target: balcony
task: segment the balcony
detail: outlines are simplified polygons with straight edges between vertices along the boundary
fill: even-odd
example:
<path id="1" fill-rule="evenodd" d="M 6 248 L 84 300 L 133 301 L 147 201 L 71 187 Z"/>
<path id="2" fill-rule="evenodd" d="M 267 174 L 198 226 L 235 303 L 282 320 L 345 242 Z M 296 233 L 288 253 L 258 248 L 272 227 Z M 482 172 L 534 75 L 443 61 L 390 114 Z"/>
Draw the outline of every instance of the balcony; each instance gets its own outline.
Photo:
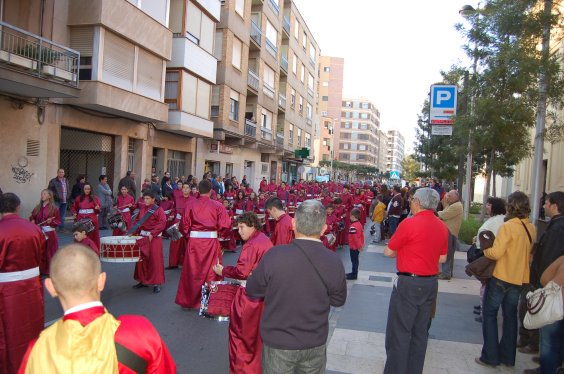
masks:
<path id="1" fill-rule="evenodd" d="M 248 86 L 257 91 L 259 90 L 259 78 L 256 72 L 255 72 L 251 69 L 249 69 L 248 72 L 248 78 L 247 80 Z"/>
<path id="2" fill-rule="evenodd" d="M 277 48 L 275 44 L 273 44 L 267 37 L 266 41 L 266 45 L 268 52 L 276 58 L 277 56 Z"/>
<path id="3" fill-rule="evenodd" d="M 214 126 L 212 121 L 208 120 L 186 112 L 180 111 L 174 111 L 170 110 L 168 114 L 168 123 L 156 123 L 155 126 L 160 130 L 161 130 L 182 135 L 186 135 L 194 137 L 213 138 L 213 133 Z"/>
<path id="4" fill-rule="evenodd" d="M 256 123 L 248 119 L 246 119 L 245 122 L 245 136 L 256 138 L 256 127 L 257 127 Z"/>
<path id="5" fill-rule="evenodd" d="M 279 93 L 278 96 L 278 106 L 283 110 L 285 110 L 287 101 L 286 98 L 286 96 L 281 93 Z"/>
<path id="6" fill-rule="evenodd" d="M 310 118 L 306 118 L 306 124 L 310 126 L 312 125 L 312 119 Z"/>
<path id="7" fill-rule="evenodd" d="M 0 21 L 0 85 L 2 91 L 25 97 L 77 97 L 79 93 L 78 89 L 79 83 L 78 76 L 79 60 L 80 56 L 78 52 L 49 40 L 6 23 Z"/>
<path id="8" fill-rule="evenodd" d="M 253 21 L 251 21 L 251 32 L 250 34 L 251 38 L 256 44 L 259 48 L 261 46 L 262 34 L 261 30 L 257 24 Z"/>
<path id="9" fill-rule="evenodd" d="M 167 64 L 167 68 L 184 68 L 189 70 L 200 76 L 210 82 L 215 83 L 216 81 L 217 61 L 214 56 L 210 54 L 200 47 L 186 34 L 179 33 L 173 35 L 172 44 L 172 58 Z"/>
<path id="10" fill-rule="evenodd" d="M 263 91 L 265 95 L 273 99 L 274 99 L 275 95 L 275 89 L 265 82 L 263 84 Z"/>
<path id="11" fill-rule="evenodd" d="M 284 143 L 284 134 L 282 133 L 277 133 L 276 136 L 276 142 L 277 146 L 282 147 L 283 147 Z"/>
<path id="12" fill-rule="evenodd" d="M 270 0 L 269 3 L 275 14 L 278 15 L 280 11 L 280 9 L 278 3 L 277 4 L 276 0 Z"/>
<path id="13" fill-rule="evenodd" d="M 268 128 L 264 127 L 261 127 L 261 138 L 265 140 L 272 141 L 273 137 L 272 130 Z"/>
<path id="14" fill-rule="evenodd" d="M 288 61 L 287 56 L 283 55 L 282 54 L 281 59 L 280 66 L 283 71 L 287 74 L 288 72 Z"/>
<path id="15" fill-rule="evenodd" d="M 288 16 L 284 16 L 283 21 L 283 29 L 287 34 L 289 37 L 290 33 L 290 20 Z"/>

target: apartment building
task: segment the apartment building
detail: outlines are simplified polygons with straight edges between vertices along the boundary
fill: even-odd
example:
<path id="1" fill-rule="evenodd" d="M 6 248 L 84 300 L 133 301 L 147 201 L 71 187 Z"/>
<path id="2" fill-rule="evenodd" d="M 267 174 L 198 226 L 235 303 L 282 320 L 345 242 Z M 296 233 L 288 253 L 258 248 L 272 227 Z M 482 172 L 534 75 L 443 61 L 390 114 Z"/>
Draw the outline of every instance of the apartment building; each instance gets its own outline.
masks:
<path id="1" fill-rule="evenodd" d="M 404 158 L 404 154 L 405 140 L 403 135 L 397 130 L 387 130 L 387 152 L 386 171 L 399 171 L 401 175 L 403 171 L 401 165 Z"/>
<path id="2" fill-rule="evenodd" d="M 376 166 L 379 172 L 382 173 L 387 170 L 387 164 L 388 142 L 388 138 L 386 132 L 379 130 L 379 144 L 378 159 L 377 164 Z"/>
<path id="3" fill-rule="evenodd" d="M 215 82 L 215 58 L 201 58 L 213 48 L 215 24 L 219 20 L 220 0 L 183 1 L 165 0 L 142 1 L 138 0 L 56 0 L 39 2 L 11 0 L 0 0 L 1 20 L 0 39 L 0 126 L 3 131 L 0 154 L 5 166 L 0 175 L 0 185 L 3 191 L 16 191 L 23 200 L 24 215 L 36 203 L 40 192 L 55 175 L 58 167 L 64 168 L 72 185 L 79 174 L 83 174 L 96 187 L 99 174 L 106 174 L 115 191 L 118 182 L 128 169 L 137 172 L 137 186 L 154 170 L 158 175 L 168 169 L 175 175 L 186 175 L 194 172 L 196 143 L 194 136 L 213 136 L 213 125 L 209 118 L 211 85 Z"/>
<path id="4" fill-rule="evenodd" d="M 316 141 L 315 152 L 317 165 L 319 161 L 329 161 L 333 152 L 333 159 L 338 158 L 338 149 L 334 149 L 334 139 L 339 139 L 340 133 L 340 122 L 342 101 L 343 81 L 344 59 L 339 57 L 321 56 L 319 61 L 319 111 L 321 116 L 320 137 Z"/>
<path id="5" fill-rule="evenodd" d="M 379 153 L 380 143 L 379 137 L 380 121 L 380 113 L 376 106 L 368 100 L 361 98 L 345 98 L 342 102 L 339 133 L 338 140 L 338 160 L 353 164 L 358 164 L 370 166 L 376 166 Z"/>

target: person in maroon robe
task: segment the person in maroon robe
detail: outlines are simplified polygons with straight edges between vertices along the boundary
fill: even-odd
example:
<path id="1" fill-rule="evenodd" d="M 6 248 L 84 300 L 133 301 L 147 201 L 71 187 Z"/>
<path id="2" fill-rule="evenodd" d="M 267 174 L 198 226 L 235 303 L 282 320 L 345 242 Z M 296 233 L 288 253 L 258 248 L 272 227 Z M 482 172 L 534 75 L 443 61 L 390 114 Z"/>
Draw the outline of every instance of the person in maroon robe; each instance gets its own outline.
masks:
<path id="1" fill-rule="evenodd" d="M 187 238 L 184 236 L 178 240 L 170 242 L 169 251 L 169 265 L 166 269 L 174 269 L 183 263 L 185 253 L 187 245 Z M 175 209 L 176 213 L 175 218 L 173 224 L 180 223 L 184 214 L 186 205 L 189 200 L 194 198 L 190 195 L 191 187 L 188 183 L 184 183 L 182 189 L 182 195 L 177 197 L 175 201 Z"/>
<path id="2" fill-rule="evenodd" d="M 234 252 L 236 249 L 236 244 L 237 240 L 241 240 L 236 238 L 235 231 L 232 227 L 220 230 L 218 233 L 220 243 L 222 251 L 229 251 Z M 226 212 L 232 222 L 234 222 L 234 213 L 230 206 L 230 202 L 225 199 L 222 202 L 222 204 L 226 210 Z"/>
<path id="3" fill-rule="evenodd" d="M 73 224 L 72 230 L 75 243 L 79 243 L 93 250 L 96 255 L 100 256 L 100 248 L 96 246 L 96 245 L 87 235 L 87 228 L 83 223 L 77 222 Z"/>
<path id="4" fill-rule="evenodd" d="M 277 186 L 275 179 L 271 179 L 271 181 L 269 185 L 268 186 L 268 192 L 272 194 L 277 192 L 278 188 L 278 184 Z"/>
<path id="5" fill-rule="evenodd" d="M 232 222 L 221 203 L 210 199 L 212 188 L 211 180 L 202 180 L 198 186 L 200 196 L 196 199 L 190 200 L 186 205 L 185 212 L 181 222 L 181 231 L 185 236 L 189 237 L 187 251 L 184 261 L 175 302 L 185 308 L 200 308 L 201 286 L 207 282 L 222 280 L 213 271 L 213 265 L 221 262 L 221 250 L 218 238 L 218 231 L 232 227 Z"/>
<path id="6" fill-rule="evenodd" d="M 238 289 L 231 308 L 229 330 L 229 351 L 230 373 L 235 374 L 261 374 L 261 355 L 262 343 L 259 326 L 263 308 L 263 300 L 248 297 L 244 286 Z M 223 267 L 220 263 L 214 266 L 215 273 L 219 276 L 240 280 L 246 280 L 259 263 L 263 255 L 273 246 L 267 235 L 261 232 L 257 215 L 251 212 L 247 212 L 237 218 L 239 234 L 245 242 L 236 265 Z"/>
<path id="7" fill-rule="evenodd" d="M 258 198 L 255 192 L 251 192 L 248 196 L 245 203 L 245 212 L 252 212 L 257 213 L 258 207 Z"/>
<path id="8" fill-rule="evenodd" d="M 166 217 L 166 223 L 165 230 L 163 230 L 163 237 L 170 238 L 166 230 L 171 227 L 174 223 L 176 214 L 175 205 L 173 200 L 171 197 L 171 192 L 167 191 L 160 200 L 159 205 L 164 212 Z"/>
<path id="9" fill-rule="evenodd" d="M 40 266 L 40 270 L 41 274 L 48 274 L 50 262 L 55 253 L 58 248 L 58 237 L 55 229 L 61 224 L 61 219 L 59 211 L 54 202 L 54 196 L 52 190 L 46 189 L 41 191 L 41 201 L 33 210 L 29 220 L 40 227 L 46 238 L 46 245 L 42 253 L 42 258 Z"/>
<path id="10" fill-rule="evenodd" d="M 233 189 L 233 185 L 231 184 L 227 184 L 226 186 L 226 190 L 225 190 L 223 195 L 225 199 L 232 203 L 235 198 L 237 194 L 237 192 Z"/>
<path id="11" fill-rule="evenodd" d="M 268 189 L 268 183 L 266 179 L 266 177 L 263 177 L 259 185 L 259 193 L 262 192 L 266 192 Z"/>
<path id="12" fill-rule="evenodd" d="M 64 317 L 46 329 L 39 338 L 30 343 L 18 373 L 37 372 L 38 367 L 45 373 L 68 372 L 71 367 L 76 372 L 92 372 L 107 373 L 115 371 L 124 374 L 135 373 L 131 368 L 136 362 L 147 373 L 171 374 L 176 372 L 175 364 L 165 344 L 149 320 L 142 316 L 130 315 L 122 315 L 116 319 L 104 307 L 100 300 L 100 295 L 106 283 L 106 274 L 102 273 L 99 259 L 90 251 L 79 245 L 71 244 L 58 251 L 52 262 L 51 278 L 46 279 L 45 286 L 52 297 L 58 297 L 64 312 Z M 70 338 L 62 340 L 55 338 L 59 334 L 66 334 Z M 110 332 L 101 336 L 105 330 L 109 328 Z M 122 347 L 116 351 L 116 343 Z M 86 330 L 87 325 L 92 328 Z"/>
<path id="13" fill-rule="evenodd" d="M 16 373 L 29 343 L 38 336 L 43 328 L 44 321 L 43 290 L 41 285 L 39 269 L 41 258 L 41 253 L 45 245 L 45 237 L 38 226 L 20 217 L 19 218 L 20 200 L 14 193 L 4 193 L 0 198 L 0 264 L 0 373 Z"/>
<path id="14" fill-rule="evenodd" d="M 331 204 L 326 207 L 326 215 L 327 213 L 326 224 L 327 226 L 325 232 L 322 234 L 321 239 L 322 242 L 326 247 L 334 252 L 336 252 L 337 243 L 338 225 L 339 220 L 334 212 L 334 206 Z M 335 239 L 333 243 L 329 243 L 328 235 L 331 234 Z"/>
<path id="15" fill-rule="evenodd" d="M 140 260 L 136 263 L 134 275 L 134 279 L 139 282 L 134 288 L 141 288 L 149 285 L 153 285 L 153 293 L 159 293 L 161 290 L 161 285 L 165 283 L 164 266 L 162 238 L 162 232 L 165 228 L 166 224 L 166 217 L 164 211 L 159 207 L 155 205 L 155 193 L 146 189 L 143 193 L 144 205 L 140 210 L 136 223 L 142 220 L 145 214 L 150 214 L 149 218 L 144 221 L 137 230 L 138 234 L 148 239 L 148 243 L 145 251 L 142 248 Z M 149 210 L 155 210 L 151 214 Z"/>
<path id="16" fill-rule="evenodd" d="M 274 230 L 270 239 L 274 245 L 278 245 L 289 244 L 294 238 L 294 232 L 292 228 L 292 219 L 283 209 L 282 201 L 277 198 L 272 198 L 267 201 L 266 205 L 266 209 L 271 217 L 272 217 L 276 220 L 276 224 Z"/>
<path id="17" fill-rule="evenodd" d="M 92 195 L 92 188 L 90 184 L 86 183 L 80 196 L 77 196 L 71 209 L 75 222 L 85 218 L 90 218 L 94 226 L 94 230 L 88 233 L 88 237 L 100 248 L 100 239 L 98 223 L 98 214 L 101 210 L 101 206 L 100 201 L 97 196 Z"/>
<path id="18" fill-rule="evenodd" d="M 243 214 L 245 212 L 246 204 L 246 199 L 244 191 L 240 190 L 239 190 L 237 194 L 237 198 L 234 200 L 233 204 L 233 208 L 236 216 L 239 215 Z"/>
<path id="19" fill-rule="evenodd" d="M 120 194 L 117 198 L 117 202 L 115 206 L 118 211 L 119 211 L 126 226 L 126 230 L 130 229 L 132 225 L 131 212 L 135 206 L 135 202 L 133 197 L 129 194 L 129 190 L 126 186 L 122 186 L 120 190 Z M 119 236 L 124 235 L 124 232 L 118 228 L 114 228 L 112 234 L 114 236 Z"/>

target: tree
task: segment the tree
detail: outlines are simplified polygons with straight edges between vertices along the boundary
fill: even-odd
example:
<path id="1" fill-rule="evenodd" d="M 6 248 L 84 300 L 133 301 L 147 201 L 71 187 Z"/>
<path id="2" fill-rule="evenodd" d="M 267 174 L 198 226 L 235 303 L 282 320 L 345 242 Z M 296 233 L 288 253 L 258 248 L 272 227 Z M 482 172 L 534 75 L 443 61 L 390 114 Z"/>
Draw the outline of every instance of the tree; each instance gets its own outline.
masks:
<path id="1" fill-rule="evenodd" d="M 408 155 L 403 159 L 401 164 L 403 172 L 403 179 L 409 182 L 414 182 L 416 179 L 420 170 L 420 163 L 415 159 L 414 155 Z"/>

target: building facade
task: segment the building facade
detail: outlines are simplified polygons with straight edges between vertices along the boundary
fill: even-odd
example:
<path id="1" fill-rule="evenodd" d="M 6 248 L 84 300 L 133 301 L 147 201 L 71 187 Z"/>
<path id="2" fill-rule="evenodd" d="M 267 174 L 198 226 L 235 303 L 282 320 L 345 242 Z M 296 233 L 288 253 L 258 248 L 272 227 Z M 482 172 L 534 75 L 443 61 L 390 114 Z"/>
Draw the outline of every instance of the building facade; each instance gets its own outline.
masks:
<path id="1" fill-rule="evenodd" d="M 387 152 L 386 171 L 399 171 L 401 175 L 402 171 L 402 162 L 404 158 L 405 146 L 405 140 L 402 134 L 397 130 L 387 130 Z"/>
<path id="2" fill-rule="evenodd" d="M 388 137 L 385 131 L 379 130 L 379 139 L 380 145 L 379 147 L 377 167 L 379 173 L 383 173 L 387 170 L 388 148 Z"/>
<path id="3" fill-rule="evenodd" d="M 0 177 L 2 191 L 16 191 L 23 201 L 23 214 L 27 214 L 39 199 L 40 192 L 56 174 L 58 167 L 64 168 L 72 187 L 77 176 L 83 174 L 96 189 L 99 175 L 106 174 L 115 193 L 119 179 L 129 170 L 137 172 L 136 182 L 139 191 L 144 178 L 169 170 L 176 176 L 194 174 L 197 161 L 195 137 L 213 136 L 213 126 L 210 120 L 210 91 L 215 79 L 216 59 L 205 57 L 213 43 L 220 10 L 220 0 L 183 1 L 165 0 L 144 1 L 136 0 L 72 0 L 30 1 L 0 0 L 1 11 L 0 82 L 0 127 L 3 131 L 0 156 L 5 162 Z"/>
<path id="4" fill-rule="evenodd" d="M 360 98 L 358 99 L 346 98 L 342 100 L 340 123 L 338 134 L 338 160 L 346 163 L 357 164 L 376 167 L 378 159 L 380 146 L 379 132 L 380 126 L 380 113 L 374 104 L 367 100 Z"/>

